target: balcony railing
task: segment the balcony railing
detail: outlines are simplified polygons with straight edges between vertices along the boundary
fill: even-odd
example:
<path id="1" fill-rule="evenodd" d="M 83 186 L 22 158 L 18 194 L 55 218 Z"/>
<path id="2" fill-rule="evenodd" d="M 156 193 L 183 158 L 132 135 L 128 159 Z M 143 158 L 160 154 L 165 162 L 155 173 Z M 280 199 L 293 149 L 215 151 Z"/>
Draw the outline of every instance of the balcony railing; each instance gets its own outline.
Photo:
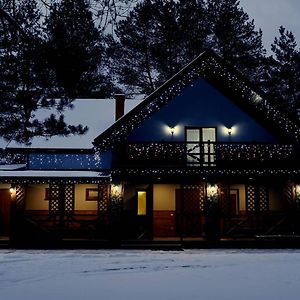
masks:
<path id="1" fill-rule="evenodd" d="M 217 166 L 228 167 L 264 167 L 268 166 L 273 167 L 281 167 L 296 162 L 297 152 L 294 145 L 286 144 L 250 143 L 246 143 L 192 142 L 135 142 L 126 144 L 126 149 L 121 150 L 114 161 L 115 166 L 129 165 L 149 166 L 170 166 L 213 167 Z"/>

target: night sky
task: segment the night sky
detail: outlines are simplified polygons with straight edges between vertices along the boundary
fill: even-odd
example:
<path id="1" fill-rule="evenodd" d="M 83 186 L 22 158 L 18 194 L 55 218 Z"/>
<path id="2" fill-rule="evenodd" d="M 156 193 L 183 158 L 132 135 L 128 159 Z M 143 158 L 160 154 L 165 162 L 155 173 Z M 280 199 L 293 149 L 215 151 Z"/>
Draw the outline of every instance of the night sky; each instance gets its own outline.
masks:
<path id="1" fill-rule="evenodd" d="M 292 31 L 296 37 L 297 42 L 299 48 L 300 44 L 300 0 L 240 0 L 240 4 L 249 15 L 251 19 L 254 18 L 256 26 L 263 30 L 263 34 L 264 44 L 268 51 L 270 50 L 270 45 L 273 41 L 275 36 L 278 36 L 278 30 L 281 24 L 287 29 Z"/>

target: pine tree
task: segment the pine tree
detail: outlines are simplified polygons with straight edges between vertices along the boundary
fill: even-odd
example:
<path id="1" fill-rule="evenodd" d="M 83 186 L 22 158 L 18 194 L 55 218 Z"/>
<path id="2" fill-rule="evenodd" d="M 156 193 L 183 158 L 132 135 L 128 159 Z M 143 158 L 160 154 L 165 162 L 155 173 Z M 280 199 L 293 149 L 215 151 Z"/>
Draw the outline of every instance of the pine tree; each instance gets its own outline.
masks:
<path id="1" fill-rule="evenodd" d="M 296 110 L 300 108 L 300 60 L 299 62 L 300 52 L 297 48 L 297 44 L 293 33 L 287 30 L 282 25 L 279 29 L 279 37 L 276 37 L 273 44 L 271 45 L 271 49 L 274 55 L 268 58 L 268 65 L 266 69 L 266 80 L 265 87 L 270 96 L 270 98 L 277 102 L 281 107 L 287 110 L 295 112 Z"/>
<path id="2" fill-rule="evenodd" d="M 103 73 L 101 62 L 102 62 L 104 49 L 101 35 L 95 26 L 92 14 L 89 8 L 88 1 L 84 0 L 73 1 L 71 0 L 63 0 L 59 3 L 54 3 L 50 11 L 50 14 L 46 21 L 48 37 L 49 54 L 50 64 L 54 69 L 57 81 L 69 97 L 90 97 L 95 91 L 103 96 L 107 96 L 107 86 L 109 86 L 109 81 Z"/>
<path id="3" fill-rule="evenodd" d="M 180 35 L 181 58 L 183 65 L 187 64 L 207 49 L 210 48 L 210 28 L 208 20 L 208 16 L 206 8 L 206 4 L 204 0 L 189 0 L 191 1 L 180 0 L 177 5 L 178 7 L 178 19 L 179 31 L 176 33 Z"/>
<path id="4" fill-rule="evenodd" d="M 154 21 L 154 33 L 152 39 L 152 51 L 155 69 L 157 73 L 157 77 L 156 86 L 158 86 L 167 80 L 182 68 L 183 64 L 181 54 L 182 45 L 180 40 L 181 36 L 178 20 L 178 7 L 174 1 L 155 0 L 153 4 L 155 8 L 153 17 Z"/>
<path id="5" fill-rule="evenodd" d="M 262 42 L 262 30 L 255 31 L 255 27 L 254 20 L 249 21 L 249 17 L 239 5 L 239 0 L 209 0 L 207 3 L 207 8 L 209 15 L 209 20 L 211 29 L 212 43 L 212 48 L 226 60 L 237 68 L 250 79 L 254 82 L 258 82 L 261 75 L 261 66 L 265 55 L 265 51 Z"/>
<path id="6" fill-rule="evenodd" d="M 117 39 L 109 38 L 109 47 L 113 62 L 113 68 L 117 75 L 119 83 L 129 92 L 136 92 L 149 93 L 156 88 L 157 74 L 153 57 L 153 53 L 155 32 L 154 20 L 155 8 L 151 0 L 147 0 L 142 3 L 137 4 L 134 10 L 130 12 L 127 18 L 118 22 L 115 34 Z"/>
<path id="7" fill-rule="evenodd" d="M 51 77 L 49 71 L 45 66 L 43 53 L 44 43 L 40 24 L 41 18 L 41 14 L 38 8 L 37 1 L 29 0 L 22 0 L 17 3 L 15 10 L 14 20 L 18 24 L 18 28 L 22 28 L 22 32 L 16 30 L 7 35 L 1 44 L 0 67 L 1 86 L 0 93 L 0 104 L 1 108 L 0 121 L 0 135 L 9 142 L 12 140 L 22 143 L 28 144 L 34 136 L 43 136 L 47 137 L 58 134 L 63 135 L 73 134 L 77 133 L 82 134 L 87 130 L 81 126 L 66 125 L 62 113 L 56 116 L 52 115 L 45 119 L 39 119 L 35 116 L 35 112 L 40 108 L 48 108 L 58 103 L 62 110 L 66 103 L 65 99 L 55 102 L 53 98 L 54 91 L 57 87 L 50 85 Z"/>
<path id="8" fill-rule="evenodd" d="M 122 84 L 131 88 L 138 87 L 142 92 L 147 93 L 151 92 L 205 50 L 211 48 L 221 55 L 224 59 L 235 66 L 250 79 L 255 82 L 260 81 L 265 55 L 265 51 L 262 44 L 262 31 L 255 31 L 254 20 L 250 21 L 248 16 L 239 5 L 238 0 L 198 0 L 184 1 L 144 0 L 136 6 L 126 19 L 119 22 L 116 31 L 117 41 L 112 43 L 115 47 L 113 52 L 115 56 L 113 62 L 117 63 L 116 71 Z"/>
<path id="9" fill-rule="evenodd" d="M 181 69 L 184 64 L 183 60 L 180 30 L 178 22 L 178 7 L 175 1 L 153 0 L 146 0 L 136 5 L 127 18 L 118 22 L 115 32 L 117 38 L 114 42 L 110 36 L 110 50 L 113 55 L 113 65 L 118 77 L 119 81 L 127 91 L 136 92 L 140 92 L 148 94 L 152 92 L 166 80 Z"/>

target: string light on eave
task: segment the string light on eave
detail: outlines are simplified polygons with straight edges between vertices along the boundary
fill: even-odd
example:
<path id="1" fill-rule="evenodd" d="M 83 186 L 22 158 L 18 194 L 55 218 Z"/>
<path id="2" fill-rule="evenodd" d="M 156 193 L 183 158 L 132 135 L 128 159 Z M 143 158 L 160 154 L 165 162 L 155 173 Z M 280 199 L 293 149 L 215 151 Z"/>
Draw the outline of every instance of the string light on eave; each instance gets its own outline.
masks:
<path id="1" fill-rule="evenodd" d="M 97 149 L 102 150 L 106 150 L 115 143 L 121 143 L 128 133 L 150 117 L 154 113 L 170 101 L 180 94 L 185 87 L 190 86 L 193 82 L 199 78 L 202 78 L 209 81 L 213 76 L 215 80 L 225 83 L 229 90 L 234 91 L 236 95 L 240 100 L 246 102 L 256 109 L 256 113 L 263 113 L 265 118 L 271 121 L 278 126 L 279 130 L 290 133 L 294 137 L 296 142 L 300 140 L 300 128 L 284 116 L 281 112 L 270 105 L 267 100 L 262 98 L 250 88 L 250 86 L 238 77 L 230 72 L 224 67 L 213 57 L 209 57 L 200 61 L 178 80 L 165 89 L 143 109 L 132 118 L 115 129 L 112 133 L 96 146 Z"/>

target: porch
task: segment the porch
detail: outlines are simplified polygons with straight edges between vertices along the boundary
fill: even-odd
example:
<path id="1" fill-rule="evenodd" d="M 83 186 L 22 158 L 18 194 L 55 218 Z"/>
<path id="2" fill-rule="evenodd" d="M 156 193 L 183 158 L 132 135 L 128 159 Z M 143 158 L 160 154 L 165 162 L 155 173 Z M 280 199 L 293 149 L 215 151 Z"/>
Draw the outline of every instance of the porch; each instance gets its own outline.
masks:
<path id="1" fill-rule="evenodd" d="M 179 245 L 201 247 L 219 242 L 223 245 L 231 245 L 241 243 L 255 243 L 259 240 L 298 240 L 300 233 L 300 212 L 299 208 L 300 190 L 299 185 L 290 181 L 272 183 L 251 180 L 247 182 L 228 182 L 220 181 L 213 184 L 203 181 L 195 183 L 156 183 L 146 184 L 126 183 L 112 184 L 103 180 L 94 182 L 67 179 L 63 181 L 46 180 L 41 183 L 41 179 L 15 184 L 12 199 L 10 227 L 8 232 L 16 245 L 44 245 L 49 248 L 58 245 L 68 247 L 72 245 L 82 246 L 127 247 L 152 245 L 157 246 Z"/>
<path id="2" fill-rule="evenodd" d="M 57 244 L 64 238 L 80 237 L 85 239 L 100 238 L 104 238 L 107 233 L 108 216 L 109 208 L 109 176 L 95 171 L 48 171 L 46 172 L 21 170 L 23 171 L 10 171 L 0 172 L 1 181 L 0 188 L 0 205 L 0 236 L 5 240 L 9 239 L 12 245 L 20 246 L 44 244 L 47 247 L 51 247 L 51 244 Z"/>

